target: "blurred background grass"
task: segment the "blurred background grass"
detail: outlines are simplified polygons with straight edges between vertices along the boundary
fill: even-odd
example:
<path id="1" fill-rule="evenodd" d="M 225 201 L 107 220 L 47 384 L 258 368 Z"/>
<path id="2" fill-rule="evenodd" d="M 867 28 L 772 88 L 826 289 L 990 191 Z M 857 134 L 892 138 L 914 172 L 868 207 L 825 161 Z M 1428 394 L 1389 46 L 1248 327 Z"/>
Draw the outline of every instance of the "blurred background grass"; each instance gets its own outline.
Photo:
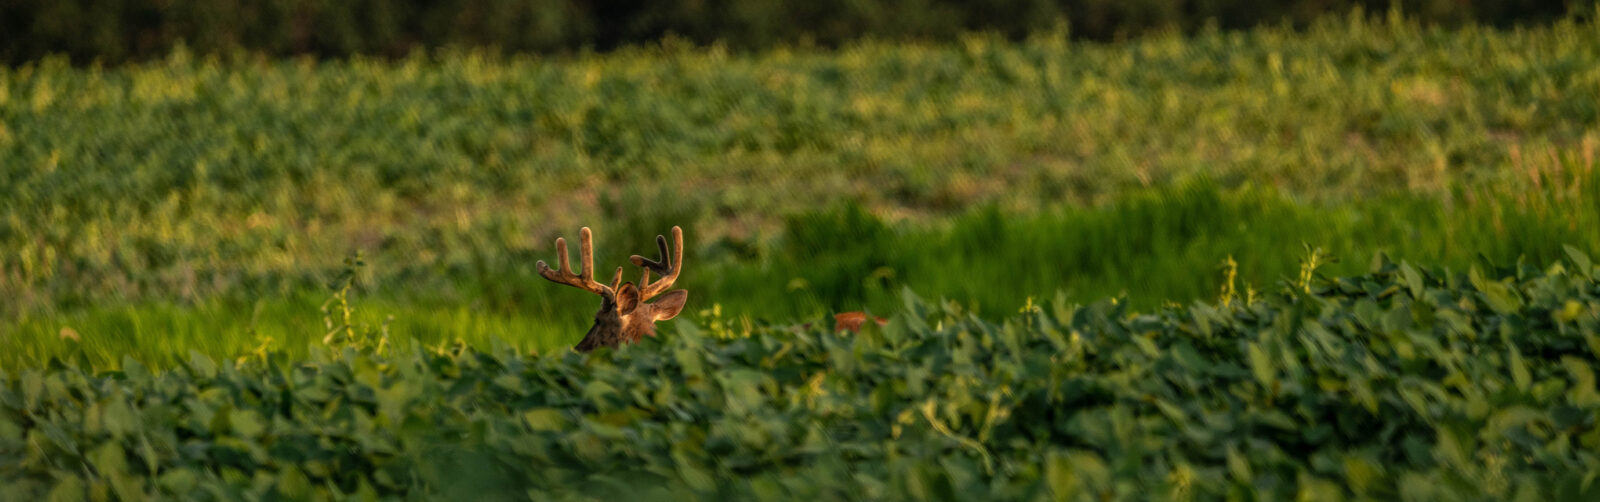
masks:
<path id="1" fill-rule="evenodd" d="M 73 66 L 57 57 L 0 69 L 0 288 L 4 365 L 37 365 L 54 355 L 113 365 L 126 353 L 158 365 L 185 358 L 188 349 L 226 357 L 265 345 L 301 353 L 325 331 L 319 309 L 344 258 L 361 249 L 368 261 L 355 295 L 359 321 L 388 325 L 400 343 L 486 342 L 497 337 L 529 351 L 559 349 L 579 339 L 597 306 L 594 297 L 540 280 L 531 263 L 553 258 L 553 238 L 592 226 L 600 269 L 619 265 L 673 225 L 684 225 L 689 246 L 683 279 L 693 316 L 716 306 L 730 320 L 789 322 L 846 310 L 895 308 L 900 287 L 998 312 L 1059 291 L 1081 300 L 1121 294 L 1140 306 L 1214 298 L 1225 258 L 1238 260 L 1241 279 L 1262 289 L 1293 273 L 1308 244 L 1343 258 L 1326 272 L 1357 271 L 1379 250 L 1408 260 L 1460 267 L 1477 260 L 1549 262 L 1568 243 L 1595 254 L 1600 207 L 1592 177 L 1600 136 L 1600 27 L 1577 17 L 1525 29 L 1439 28 L 1401 17 L 1323 17 L 1300 30 L 1276 28 L 1155 35 L 1112 44 L 1077 41 L 1057 30 L 1019 39 L 973 34 L 945 42 L 851 42 L 836 50 L 787 46 L 749 53 L 672 42 L 558 57 L 512 56 L 469 50 L 391 59 L 293 60 L 174 51 L 160 61 L 111 67 Z"/>

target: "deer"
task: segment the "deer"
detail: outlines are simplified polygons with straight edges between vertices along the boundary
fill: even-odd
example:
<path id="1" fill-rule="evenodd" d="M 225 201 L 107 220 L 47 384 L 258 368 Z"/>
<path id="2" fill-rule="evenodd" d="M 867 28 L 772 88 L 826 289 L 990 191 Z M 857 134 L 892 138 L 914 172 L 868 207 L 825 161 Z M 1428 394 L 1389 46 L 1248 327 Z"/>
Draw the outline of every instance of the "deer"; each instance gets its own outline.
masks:
<path id="1" fill-rule="evenodd" d="M 838 332 L 842 331 L 847 332 L 859 332 L 861 328 L 870 317 L 873 322 L 879 326 L 883 326 L 887 324 L 888 320 L 884 318 L 876 316 L 870 316 L 864 312 L 860 311 L 854 311 L 835 314 L 834 317 L 836 322 L 834 330 Z M 809 323 L 805 326 L 809 328 Z"/>
<path id="2" fill-rule="evenodd" d="M 592 231 L 586 226 L 579 231 L 580 243 L 581 269 L 576 275 L 571 269 L 565 238 L 558 237 L 555 243 L 560 270 L 552 270 L 542 259 L 536 263 L 537 272 L 548 281 L 575 287 L 599 295 L 602 300 L 593 325 L 574 349 L 580 352 L 589 352 L 599 347 L 617 348 L 623 345 L 636 343 L 645 336 L 656 337 L 654 322 L 675 318 L 684 307 L 689 292 L 681 289 L 670 291 L 681 270 L 683 253 L 682 229 L 675 225 L 671 230 L 674 243 L 670 257 L 665 236 L 658 235 L 656 239 L 661 259 L 657 261 L 633 254 L 629 260 L 644 271 L 637 285 L 622 281 L 624 267 L 618 267 L 609 285 L 594 281 Z M 656 282 L 650 282 L 651 271 L 662 277 Z M 655 303 L 646 303 L 659 296 Z"/>

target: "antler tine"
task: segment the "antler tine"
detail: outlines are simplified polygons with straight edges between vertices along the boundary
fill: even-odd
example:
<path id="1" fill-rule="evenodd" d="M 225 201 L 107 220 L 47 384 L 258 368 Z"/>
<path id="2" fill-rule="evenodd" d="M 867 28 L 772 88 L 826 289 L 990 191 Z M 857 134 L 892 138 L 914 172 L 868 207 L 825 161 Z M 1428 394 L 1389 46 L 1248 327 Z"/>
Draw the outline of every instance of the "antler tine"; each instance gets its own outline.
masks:
<path id="1" fill-rule="evenodd" d="M 580 228 L 580 254 L 582 269 L 577 275 L 588 283 L 593 283 L 593 262 L 592 233 L 588 226 Z"/>
<path id="2" fill-rule="evenodd" d="M 616 270 L 614 277 L 609 286 L 613 291 L 617 290 L 620 286 L 623 278 L 624 267 L 619 266 Z"/>
<path id="3" fill-rule="evenodd" d="M 645 276 L 641 281 L 641 301 L 644 301 L 671 288 L 679 274 L 682 263 L 683 247 L 682 228 L 675 225 L 672 229 L 674 241 L 673 253 L 669 256 L 665 237 L 658 235 L 657 242 L 662 262 L 648 259 L 638 255 L 631 256 L 630 261 L 636 265 L 645 268 Z M 653 284 L 648 283 L 648 272 L 653 270 L 662 276 L 660 280 Z"/>
<path id="4" fill-rule="evenodd" d="M 571 269 L 569 261 L 569 254 L 567 249 L 566 242 L 563 237 L 557 237 L 556 244 L 560 271 L 564 274 L 571 275 Z"/>
<path id="5" fill-rule="evenodd" d="M 551 270 L 543 260 L 536 262 L 536 268 L 542 277 L 550 281 L 575 287 L 604 296 L 614 295 L 614 288 L 599 283 L 594 280 L 592 242 L 592 233 L 588 227 L 583 227 L 580 231 L 580 255 L 582 270 L 576 274 L 572 271 L 564 238 L 558 238 L 556 242 L 559 270 Z M 613 282 L 618 282 L 621 277 L 621 268 L 619 267 L 617 278 Z"/>

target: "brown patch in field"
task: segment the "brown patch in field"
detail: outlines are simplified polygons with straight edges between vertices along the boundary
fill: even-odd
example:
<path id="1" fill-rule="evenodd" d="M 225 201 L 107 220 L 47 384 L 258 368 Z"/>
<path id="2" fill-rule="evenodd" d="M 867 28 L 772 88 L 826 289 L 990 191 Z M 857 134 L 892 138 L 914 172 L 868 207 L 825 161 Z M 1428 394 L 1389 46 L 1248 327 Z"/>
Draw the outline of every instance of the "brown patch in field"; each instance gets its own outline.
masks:
<path id="1" fill-rule="evenodd" d="M 843 331 L 858 332 L 868 319 L 868 315 L 863 312 L 846 312 L 834 315 L 836 322 L 835 331 Z M 887 319 L 880 317 L 872 316 L 873 321 L 880 326 L 887 324 Z"/>

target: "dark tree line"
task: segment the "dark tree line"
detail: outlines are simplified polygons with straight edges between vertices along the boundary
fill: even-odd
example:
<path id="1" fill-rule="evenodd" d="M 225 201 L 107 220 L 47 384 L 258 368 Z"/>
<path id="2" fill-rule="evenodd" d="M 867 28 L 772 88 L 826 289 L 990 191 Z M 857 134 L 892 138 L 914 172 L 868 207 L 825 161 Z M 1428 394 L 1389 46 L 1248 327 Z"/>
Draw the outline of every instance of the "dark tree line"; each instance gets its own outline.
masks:
<path id="1" fill-rule="evenodd" d="M 893 40 L 948 38 L 967 31 L 989 31 L 1016 38 L 1066 22 L 1073 38 L 1108 41 L 1156 30 L 1197 30 L 1211 24 L 1228 30 L 1265 24 L 1303 26 L 1324 15 L 1346 15 L 1359 6 L 1372 15 L 1382 15 L 1392 7 L 1388 0 L 606 0 L 0 0 L 0 59 L 13 65 L 51 54 L 66 54 L 76 62 L 100 61 L 112 63 L 161 57 L 181 43 L 200 53 L 242 50 L 273 55 L 401 55 L 416 49 L 453 46 L 492 47 L 510 51 L 549 53 L 591 48 L 601 50 L 676 36 L 698 43 L 722 42 L 734 49 L 754 49 L 780 44 L 813 43 L 828 47 L 864 37 Z M 1480 23 L 1496 26 L 1548 22 L 1568 14 L 1593 15 L 1597 8 L 1580 0 L 1400 0 L 1401 10 L 1411 19 L 1432 24 Z"/>

